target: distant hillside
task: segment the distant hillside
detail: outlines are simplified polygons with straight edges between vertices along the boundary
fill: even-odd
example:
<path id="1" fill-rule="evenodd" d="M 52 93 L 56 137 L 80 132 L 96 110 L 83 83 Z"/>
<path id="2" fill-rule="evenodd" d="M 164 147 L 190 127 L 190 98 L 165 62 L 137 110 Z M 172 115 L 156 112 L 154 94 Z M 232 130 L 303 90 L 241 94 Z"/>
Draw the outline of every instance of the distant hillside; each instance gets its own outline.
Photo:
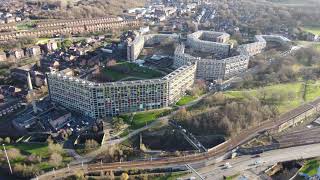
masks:
<path id="1" fill-rule="evenodd" d="M 117 15 L 121 14 L 124 10 L 135 7 L 143 7 L 147 0 L 31 0 L 33 1 L 40 2 L 44 4 L 51 4 L 58 7 L 54 10 L 48 11 L 41 10 L 38 15 L 39 17 L 46 18 L 58 18 L 62 19 L 67 18 L 77 18 L 98 17 L 110 15 Z"/>
<path id="2" fill-rule="evenodd" d="M 315 4 L 320 4 L 320 1 L 318 0 L 265 0 L 269 2 L 281 4 L 291 6 L 313 6 Z"/>

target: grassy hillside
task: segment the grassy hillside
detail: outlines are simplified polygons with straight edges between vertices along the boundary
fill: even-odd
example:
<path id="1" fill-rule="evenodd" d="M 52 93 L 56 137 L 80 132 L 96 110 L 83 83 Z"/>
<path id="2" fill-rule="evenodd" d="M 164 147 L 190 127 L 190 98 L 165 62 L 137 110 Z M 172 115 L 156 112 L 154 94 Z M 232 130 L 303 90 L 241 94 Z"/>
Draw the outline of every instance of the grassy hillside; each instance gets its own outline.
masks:
<path id="1" fill-rule="evenodd" d="M 227 91 L 224 93 L 227 97 L 232 98 L 244 98 L 248 94 L 258 97 L 259 99 L 263 99 L 270 104 L 275 104 L 278 108 L 279 112 L 282 113 L 289 111 L 297 107 L 306 102 L 309 102 L 316 99 L 316 98 L 320 97 L 320 85 L 318 80 L 314 82 L 310 82 L 306 85 L 302 82 L 282 84 L 278 84 L 265 87 L 257 89 L 253 89 L 234 91 Z"/>

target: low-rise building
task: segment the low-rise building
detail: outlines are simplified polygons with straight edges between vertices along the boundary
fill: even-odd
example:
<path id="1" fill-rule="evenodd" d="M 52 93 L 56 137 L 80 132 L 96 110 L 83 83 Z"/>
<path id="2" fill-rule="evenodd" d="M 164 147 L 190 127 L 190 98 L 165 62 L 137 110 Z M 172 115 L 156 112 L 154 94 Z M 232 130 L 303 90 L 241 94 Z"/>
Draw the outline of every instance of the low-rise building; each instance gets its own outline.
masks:
<path id="1" fill-rule="evenodd" d="M 8 61 L 7 60 L 6 53 L 2 51 L 0 53 L 0 62 Z"/>
<path id="2" fill-rule="evenodd" d="M 41 51 L 40 46 L 33 46 L 31 47 L 27 47 L 26 50 L 26 54 L 29 56 L 37 56 L 41 55 Z"/>
<path id="3" fill-rule="evenodd" d="M 16 59 L 18 60 L 24 57 L 25 57 L 25 55 L 23 49 L 17 49 L 19 48 L 15 49 L 14 49 L 9 52 L 10 56 L 12 56 Z"/>

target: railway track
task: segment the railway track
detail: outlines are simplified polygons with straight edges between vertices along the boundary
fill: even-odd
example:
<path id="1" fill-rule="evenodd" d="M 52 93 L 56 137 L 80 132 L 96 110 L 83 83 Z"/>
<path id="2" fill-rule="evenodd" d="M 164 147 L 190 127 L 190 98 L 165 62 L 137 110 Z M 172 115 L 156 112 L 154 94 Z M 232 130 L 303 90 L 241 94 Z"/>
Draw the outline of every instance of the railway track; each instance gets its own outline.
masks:
<path id="1" fill-rule="evenodd" d="M 310 109 L 315 108 L 320 104 L 320 98 L 310 103 L 305 104 L 285 114 L 274 120 L 269 120 L 262 123 L 259 126 L 250 128 L 242 131 L 238 136 L 232 138 L 228 141 L 220 146 L 207 152 L 201 153 L 194 155 L 161 159 L 157 159 L 152 161 L 151 159 L 139 161 L 124 162 L 110 163 L 105 164 L 97 163 L 87 164 L 82 166 L 78 165 L 68 168 L 64 168 L 57 171 L 46 173 L 36 178 L 45 180 L 50 179 L 58 179 L 74 173 L 79 170 L 83 170 L 85 173 L 89 173 L 105 171 L 111 170 L 145 168 L 156 168 L 170 166 L 176 166 L 209 160 L 211 160 L 228 152 L 237 147 L 241 144 L 256 136 L 259 133 L 272 129 L 278 128 L 282 124 L 287 122 L 309 111 Z M 293 145 L 295 143 L 290 143 Z"/>

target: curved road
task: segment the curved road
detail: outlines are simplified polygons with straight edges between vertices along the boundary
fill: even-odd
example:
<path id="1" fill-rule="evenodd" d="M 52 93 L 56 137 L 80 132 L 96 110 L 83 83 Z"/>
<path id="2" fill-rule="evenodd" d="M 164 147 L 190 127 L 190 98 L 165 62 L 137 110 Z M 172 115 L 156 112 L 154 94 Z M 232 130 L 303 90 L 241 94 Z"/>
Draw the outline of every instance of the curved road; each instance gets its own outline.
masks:
<path id="1" fill-rule="evenodd" d="M 260 157 L 254 158 L 248 155 L 240 157 L 226 161 L 221 162 L 214 165 L 205 167 L 198 170 L 198 174 L 199 172 L 203 178 L 213 180 L 223 179 L 223 176 L 231 176 L 236 174 L 240 172 L 243 172 L 250 169 L 258 169 L 262 171 L 268 167 L 273 165 L 279 162 L 284 162 L 294 160 L 306 159 L 320 156 L 320 144 L 313 144 L 311 145 L 300 146 L 294 147 L 274 150 L 265 152 L 260 154 Z M 222 167 L 227 161 L 232 167 L 227 169 Z"/>

